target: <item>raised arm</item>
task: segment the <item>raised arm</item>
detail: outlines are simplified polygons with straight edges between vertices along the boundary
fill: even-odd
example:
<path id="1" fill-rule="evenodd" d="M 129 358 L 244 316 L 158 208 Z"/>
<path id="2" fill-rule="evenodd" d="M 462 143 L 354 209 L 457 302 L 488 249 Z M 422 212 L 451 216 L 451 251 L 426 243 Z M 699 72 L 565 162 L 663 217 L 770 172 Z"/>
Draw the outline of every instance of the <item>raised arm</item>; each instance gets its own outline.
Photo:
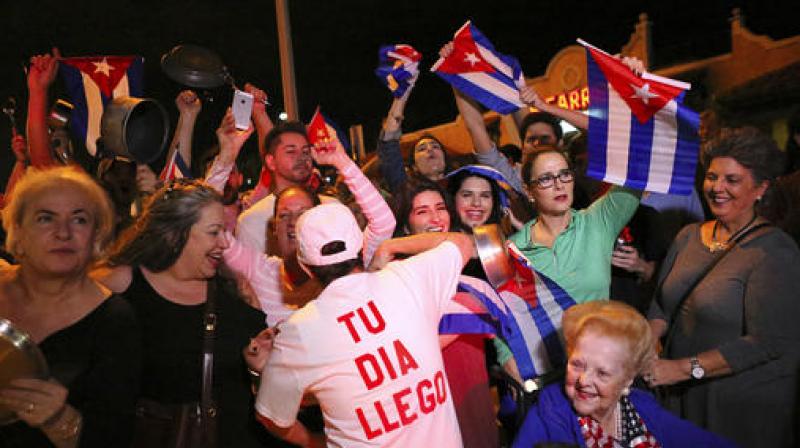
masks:
<path id="1" fill-rule="evenodd" d="M 462 257 L 462 268 L 473 257 L 477 254 L 473 238 L 469 235 L 458 232 L 427 232 L 405 237 L 387 240 L 380 244 L 369 267 L 369 271 L 375 271 L 381 269 L 387 264 L 395 259 L 398 254 L 411 255 L 415 255 L 434 248 L 446 241 L 452 241 L 458 248 Z"/>
<path id="2" fill-rule="evenodd" d="M 550 104 L 541 99 L 535 90 L 531 87 L 526 85 L 520 89 L 520 98 L 523 103 L 536 108 L 541 111 L 552 115 L 568 122 L 577 128 L 584 130 L 588 130 L 589 122 L 588 116 L 580 112 L 562 108 L 554 104 Z M 520 109 L 526 113 L 522 113 L 523 119 L 527 112 L 525 109 Z M 519 116 L 515 114 L 515 118 Z"/>
<path id="3" fill-rule="evenodd" d="M 197 118 L 202 108 L 202 104 L 198 96 L 192 90 L 184 90 L 177 95 L 175 103 L 179 111 L 179 116 L 175 131 L 167 156 L 167 160 L 171 160 L 177 152 L 180 157 L 183 161 L 186 167 L 190 167 L 192 158 L 192 142 L 194 129 Z M 170 165 L 169 162 L 165 167 L 161 175 L 161 179 L 168 179 L 170 174 L 166 172 Z M 188 176 L 191 173 L 183 173 Z"/>
<path id="4" fill-rule="evenodd" d="M 48 54 L 33 56 L 30 60 L 30 67 L 28 72 L 27 81 L 29 93 L 27 127 L 27 135 L 29 147 L 30 161 L 31 165 L 38 168 L 50 166 L 57 164 L 51 153 L 50 138 L 46 121 L 48 102 L 48 91 L 58 72 L 58 61 L 61 57 L 58 48 L 53 48 L 52 54 Z"/>
<path id="5" fill-rule="evenodd" d="M 15 185 L 24 174 L 29 163 L 27 151 L 27 143 L 24 136 L 18 134 L 14 128 L 12 128 L 12 132 L 11 147 L 15 157 L 15 163 L 6 185 L 3 200 L 3 204 L 10 202 Z"/>
<path id="6" fill-rule="evenodd" d="M 374 186 L 358 167 L 346 154 L 342 147 L 333 149 L 317 148 L 311 152 L 315 162 L 321 165 L 330 165 L 335 167 L 343 177 L 344 181 L 354 196 L 357 203 L 367 219 L 368 224 L 365 233 L 363 258 L 365 266 L 368 266 L 376 249 L 381 242 L 391 237 L 395 227 L 396 221 L 391 210 L 383 198 Z"/>
<path id="7" fill-rule="evenodd" d="M 220 150 L 206 173 L 205 180 L 211 187 L 221 194 L 223 194 L 225 185 L 232 170 L 239 153 L 244 144 L 253 132 L 253 125 L 243 132 L 235 128 L 235 120 L 229 107 L 216 132 Z"/>
<path id="8" fill-rule="evenodd" d="M 416 76 L 411 82 L 407 89 L 401 97 L 394 98 L 382 128 L 378 141 L 377 151 L 379 162 L 379 169 L 381 174 L 388 184 L 390 191 L 395 192 L 406 182 L 406 175 L 403 158 L 400 149 L 400 138 L 402 134 L 401 126 L 403 121 L 405 108 L 416 79 Z"/>
<path id="9" fill-rule="evenodd" d="M 265 91 L 252 84 L 248 83 L 244 85 L 244 91 L 254 96 L 253 107 L 251 117 L 254 124 L 258 139 L 259 154 L 264 154 L 265 150 L 264 146 L 266 136 L 274 126 L 272 121 L 266 111 L 266 102 L 268 97 Z"/>

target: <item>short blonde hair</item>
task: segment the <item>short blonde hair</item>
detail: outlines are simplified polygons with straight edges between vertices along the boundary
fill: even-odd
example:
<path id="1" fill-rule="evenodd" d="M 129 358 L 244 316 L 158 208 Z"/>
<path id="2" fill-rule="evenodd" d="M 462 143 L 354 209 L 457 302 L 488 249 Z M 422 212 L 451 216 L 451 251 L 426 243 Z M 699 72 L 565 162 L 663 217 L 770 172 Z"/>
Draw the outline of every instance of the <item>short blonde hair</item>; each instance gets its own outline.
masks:
<path id="1" fill-rule="evenodd" d="M 619 340 L 628 346 L 628 352 L 629 356 L 625 368 L 635 374 L 640 373 L 648 361 L 653 350 L 652 334 L 649 326 L 644 317 L 632 307 L 621 302 L 613 301 L 593 301 L 576 305 L 565 311 L 562 322 L 568 357 L 571 354 L 579 337 L 588 330 L 593 330 L 604 336 Z"/>
<path id="2" fill-rule="evenodd" d="M 107 194 L 92 178 L 79 168 L 67 167 L 61 167 L 41 169 L 29 168 L 25 174 L 16 184 L 9 203 L 2 209 L 2 224 L 6 234 L 6 248 L 14 257 L 19 257 L 18 247 L 19 237 L 23 220 L 31 201 L 41 193 L 50 190 L 55 190 L 65 185 L 72 185 L 84 193 L 94 207 L 93 213 L 95 228 L 93 254 L 95 260 L 99 258 L 112 237 L 114 222 L 114 216 L 110 200 Z"/>

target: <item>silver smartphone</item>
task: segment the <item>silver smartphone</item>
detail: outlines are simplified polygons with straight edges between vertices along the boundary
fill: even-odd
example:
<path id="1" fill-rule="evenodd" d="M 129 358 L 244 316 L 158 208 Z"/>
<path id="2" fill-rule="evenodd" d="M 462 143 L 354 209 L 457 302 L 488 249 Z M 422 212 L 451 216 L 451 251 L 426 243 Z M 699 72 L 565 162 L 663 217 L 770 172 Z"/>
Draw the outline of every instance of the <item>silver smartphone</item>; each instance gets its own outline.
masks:
<path id="1" fill-rule="evenodd" d="M 236 128 L 240 130 L 245 130 L 249 128 L 250 124 L 250 119 L 252 111 L 254 98 L 252 94 L 236 89 L 234 95 L 232 105 L 232 111 L 235 121 Z"/>

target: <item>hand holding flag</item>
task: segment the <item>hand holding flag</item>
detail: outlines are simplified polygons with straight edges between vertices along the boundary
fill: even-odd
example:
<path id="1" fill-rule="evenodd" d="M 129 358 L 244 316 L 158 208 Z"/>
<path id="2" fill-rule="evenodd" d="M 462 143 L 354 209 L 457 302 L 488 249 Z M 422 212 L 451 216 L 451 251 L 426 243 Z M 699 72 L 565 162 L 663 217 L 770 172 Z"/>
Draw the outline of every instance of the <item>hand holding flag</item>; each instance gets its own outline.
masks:
<path id="1" fill-rule="evenodd" d="M 331 152 L 340 151 L 345 154 L 349 154 L 350 145 L 345 136 L 333 122 L 323 114 L 318 106 L 307 127 L 307 137 L 309 141 L 314 147 L 315 152 Z"/>
<path id="2" fill-rule="evenodd" d="M 395 98 L 401 97 L 414 86 L 419 73 L 418 65 L 422 55 L 409 45 L 405 44 L 394 45 L 382 46 L 379 50 L 379 64 L 375 71 L 375 73 L 378 77 L 389 89 Z"/>
<path id="3" fill-rule="evenodd" d="M 452 42 L 445 45 L 439 59 L 430 70 L 462 92 L 489 108 L 503 114 L 511 113 L 525 106 L 520 100 L 520 88 L 525 85 L 524 77 L 517 59 L 497 52 L 491 42 L 468 20 L 455 34 Z"/>
<path id="4" fill-rule="evenodd" d="M 604 181 L 636 189 L 675 194 L 688 194 L 692 191 L 699 144 L 699 115 L 682 104 L 683 95 L 692 85 L 644 72 L 639 77 L 622 61 L 580 40 L 586 48 L 590 97 L 588 146 L 589 156 L 588 175 Z"/>

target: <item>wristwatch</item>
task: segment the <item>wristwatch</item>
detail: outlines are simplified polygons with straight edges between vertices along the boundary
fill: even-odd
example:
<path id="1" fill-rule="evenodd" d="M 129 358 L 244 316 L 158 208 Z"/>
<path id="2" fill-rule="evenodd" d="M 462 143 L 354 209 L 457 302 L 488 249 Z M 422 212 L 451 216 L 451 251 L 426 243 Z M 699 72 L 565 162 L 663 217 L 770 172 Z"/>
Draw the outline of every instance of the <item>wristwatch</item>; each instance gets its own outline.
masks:
<path id="1" fill-rule="evenodd" d="M 703 378 L 705 374 L 705 370 L 701 365 L 697 357 L 690 357 L 690 374 L 693 379 L 699 380 Z"/>

